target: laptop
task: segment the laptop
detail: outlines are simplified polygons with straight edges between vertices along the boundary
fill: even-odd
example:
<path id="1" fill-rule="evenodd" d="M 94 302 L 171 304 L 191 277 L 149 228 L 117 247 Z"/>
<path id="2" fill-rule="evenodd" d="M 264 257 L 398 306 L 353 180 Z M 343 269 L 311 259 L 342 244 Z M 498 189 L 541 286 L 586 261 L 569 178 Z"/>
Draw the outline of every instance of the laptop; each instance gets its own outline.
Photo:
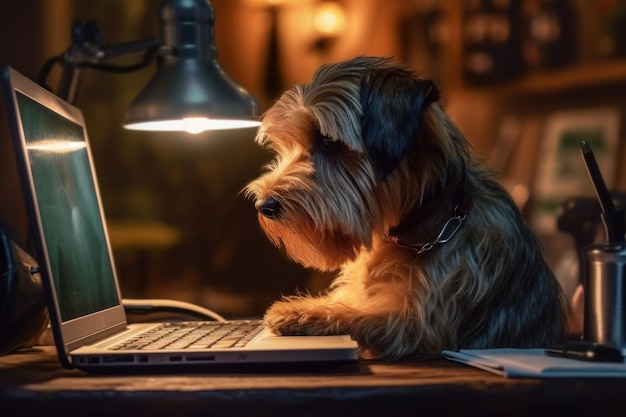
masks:
<path id="1" fill-rule="evenodd" d="M 28 79 L 10 67 L 3 67 L 1 71 L 3 95 L 6 103 L 31 231 L 30 235 L 42 277 L 51 326 L 60 361 L 63 366 L 93 372 L 110 372 L 118 370 L 204 370 L 217 369 L 220 365 L 334 363 L 354 361 L 357 357 L 357 345 L 348 335 L 326 336 L 277 336 L 255 321 L 192 320 L 188 321 L 169 320 L 162 323 L 129 323 L 116 273 L 84 119 L 81 111 Z M 243 340 L 230 345 L 235 335 L 246 333 Z M 208 339 L 224 332 L 228 336 L 217 341 Z M 222 326 L 238 326 L 235 331 Z"/>

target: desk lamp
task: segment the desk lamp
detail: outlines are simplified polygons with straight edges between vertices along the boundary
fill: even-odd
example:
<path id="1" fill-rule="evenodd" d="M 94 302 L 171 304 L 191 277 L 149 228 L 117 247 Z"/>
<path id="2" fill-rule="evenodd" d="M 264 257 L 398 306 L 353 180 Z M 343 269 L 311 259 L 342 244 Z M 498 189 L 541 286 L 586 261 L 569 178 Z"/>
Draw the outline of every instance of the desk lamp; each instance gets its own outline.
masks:
<path id="1" fill-rule="evenodd" d="M 214 40 L 214 8 L 208 0 L 162 0 L 159 11 L 159 37 L 114 45 L 103 45 L 96 21 L 88 21 L 83 27 L 76 21 L 72 28 L 72 46 L 63 54 L 49 59 L 44 65 L 39 76 L 39 83 L 44 85 L 51 69 L 57 63 L 61 64 L 62 72 L 56 94 L 70 102 L 75 104 L 82 68 L 91 68 L 111 72 L 130 72 L 147 67 L 156 57 L 157 71 L 126 111 L 125 128 L 137 130 L 201 132 L 207 130 L 241 128 L 258 126 L 258 106 L 253 97 L 229 78 L 220 67 L 217 61 Z M 107 64 L 106 61 L 126 55 L 143 53 L 143 59 L 137 63 L 124 66 Z"/>

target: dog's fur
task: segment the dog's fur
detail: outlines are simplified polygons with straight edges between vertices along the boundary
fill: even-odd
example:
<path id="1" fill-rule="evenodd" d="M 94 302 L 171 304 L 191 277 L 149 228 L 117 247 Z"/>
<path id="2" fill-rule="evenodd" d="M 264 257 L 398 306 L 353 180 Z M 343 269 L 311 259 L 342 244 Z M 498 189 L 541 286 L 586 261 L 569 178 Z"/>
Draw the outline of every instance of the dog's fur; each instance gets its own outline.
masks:
<path id="1" fill-rule="evenodd" d="M 321 67 L 308 85 L 297 85 L 288 91 L 265 113 L 256 141 L 277 154 L 266 173 L 246 186 L 244 193 L 255 201 L 262 229 L 277 246 L 283 245 L 290 257 L 304 266 L 326 271 L 341 270 L 326 294 L 288 296 L 272 305 L 266 312 L 265 322 L 278 333 L 288 335 L 310 335 L 349 334 L 359 343 L 362 358 L 387 359 L 438 357 L 443 349 L 546 346 L 563 340 L 566 329 L 561 289 L 543 258 L 540 245 L 506 191 L 492 177 L 489 171 L 471 156 L 470 146 L 438 104 L 439 94 L 434 84 L 388 58 L 359 57 L 349 61 Z"/>

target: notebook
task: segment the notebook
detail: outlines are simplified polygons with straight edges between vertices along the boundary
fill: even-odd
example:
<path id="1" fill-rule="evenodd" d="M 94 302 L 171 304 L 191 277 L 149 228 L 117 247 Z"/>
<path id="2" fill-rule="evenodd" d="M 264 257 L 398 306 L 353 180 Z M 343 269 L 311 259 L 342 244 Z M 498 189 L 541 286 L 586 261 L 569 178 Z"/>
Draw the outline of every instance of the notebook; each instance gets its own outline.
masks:
<path id="1" fill-rule="evenodd" d="M 458 351 L 443 350 L 442 355 L 447 359 L 481 369 L 501 376 L 513 378 L 626 378 L 626 362 L 594 362 L 561 357 L 548 356 L 544 349 L 498 348 L 496 349 L 462 349 Z"/>
<path id="2" fill-rule="evenodd" d="M 56 347 L 62 366 L 96 372 L 100 371 L 166 369 L 179 371 L 217 368 L 221 365 L 300 363 L 338 363 L 357 359 L 357 345 L 348 335 L 326 336 L 276 336 L 264 327 L 245 336 L 247 343 L 244 347 L 240 341 L 233 348 L 224 342 L 210 342 L 195 335 L 204 332 L 225 333 L 231 343 L 235 335 L 255 326 L 256 322 L 235 321 L 226 323 L 217 320 L 156 323 L 129 323 L 120 291 L 88 140 L 88 136 L 82 112 L 9 67 L 2 69 L 2 86 L 12 128 L 15 150 L 27 208 L 34 248 L 41 272 Z M 232 324 L 241 326 L 238 330 L 215 329 L 215 324 Z M 186 337 L 178 338 L 170 333 L 180 331 L 181 327 Z M 153 331 L 147 339 L 138 336 L 145 331 Z M 147 347 L 149 341 L 157 342 L 158 347 Z"/>

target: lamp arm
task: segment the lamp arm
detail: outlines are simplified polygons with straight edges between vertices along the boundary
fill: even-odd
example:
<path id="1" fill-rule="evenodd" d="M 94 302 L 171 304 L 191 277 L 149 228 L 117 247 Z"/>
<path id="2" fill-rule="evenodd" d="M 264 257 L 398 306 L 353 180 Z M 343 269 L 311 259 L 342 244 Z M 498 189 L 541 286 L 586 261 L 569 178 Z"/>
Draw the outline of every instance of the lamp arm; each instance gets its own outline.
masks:
<path id="1" fill-rule="evenodd" d="M 77 20 L 73 23 L 71 36 L 72 44 L 68 50 L 61 55 L 50 58 L 46 61 L 39 74 L 39 84 L 49 89 L 46 84 L 46 79 L 53 66 L 58 63 L 63 68 L 56 95 L 71 103 L 75 103 L 77 96 L 83 68 L 88 67 L 103 71 L 121 73 L 137 71 L 149 65 L 155 58 L 159 44 L 158 39 L 154 38 L 109 45 L 102 45 L 100 31 L 96 22 L 90 19 L 83 27 Z M 124 56 L 143 52 L 142 60 L 130 65 L 114 65 L 105 63 L 106 61 Z"/>

